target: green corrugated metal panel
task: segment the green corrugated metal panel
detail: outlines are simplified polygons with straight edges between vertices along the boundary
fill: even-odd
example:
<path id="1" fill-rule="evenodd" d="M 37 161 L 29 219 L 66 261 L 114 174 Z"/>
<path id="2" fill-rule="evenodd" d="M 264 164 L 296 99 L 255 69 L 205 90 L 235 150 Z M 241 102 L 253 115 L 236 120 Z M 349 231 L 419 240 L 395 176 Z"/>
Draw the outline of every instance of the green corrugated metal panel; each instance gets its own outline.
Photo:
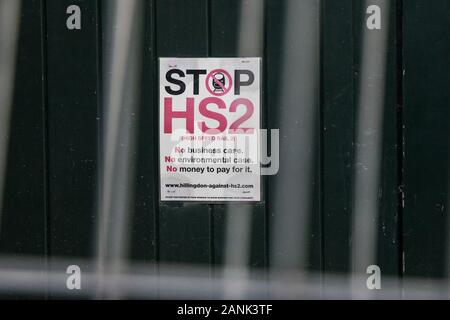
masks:
<path id="1" fill-rule="evenodd" d="M 404 156 L 402 160 L 404 168 L 404 188 L 405 196 L 403 232 L 404 236 L 404 268 L 405 276 L 418 276 L 428 278 L 437 278 L 445 275 L 448 267 L 448 235 L 449 231 L 448 216 L 449 190 L 449 155 L 450 93 L 448 86 L 450 79 L 448 72 L 450 65 L 450 37 L 447 31 L 450 27 L 450 4 L 446 1 L 430 1 L 415 0 L 411 1 L 403 1 L 403 32 L 404 90 L 403 94 L 404 104 L 403 114 L 404 122 Z"/>
<path id="2" fill-rule="evenodd" d="M 36 256 L 39 262 L 35 268 L 44 270 L 47 251 L 47 236 L 45 173 L 45 122 L 44 118 L 45 106 L 45 97 L 43 43 L 44 34 L 42 1 L 38 0 L 23 1 L 20 17 L 21 17 L 16 65 L 15 84 L 11 114 L 11 122 L 9 136 L 9 141 L 2 211 L 0 215 L 1 220 L 0 251 L 2 255 L 11 255 L 17 257 L 24 255 Z M 46 292 L 44 288 L 38 298 L 44 297 Z"/>
<path id="3" fill-rule="evenodd" d="M 379 265 L 383 275 L 443 277 L 447 267 L 449 159 L 447 67 L 450 50 L 448 35 L 450 6 L 446 1 L 328 0 L 146 0 L 141 100 L 139 114 L 133 205 L 131 211 L 131 258 L 139 261 L 201 265 L 211 270 L 237 260 L 233 254 L 244 254 L 242 264 L 256 269 L 269 268 L 284 270 L 304 267 L 309 271 L 348 273 L 353 269 L 365 272 L 353 259 L 357 248 L 361 247 L 353 226 L 366 199 L 355 199 L 361 190 L 354 179 L 362 173 L 358 155 L 371 147 L 360 143 L 367 136 L 379 137 L 374 216 L 364 225 L 375 227 L 373 256 L 367 262 Z M 2 253 L 30 253 L 60 257 L 94 257 L 96 245 L 98 179 L 102 148 L 102 60 L 112 48 L 101 29 L 106 15 L 98 1 L 45 0 L 24 2 L 23 15 L 7 174 L 6 193 L 0 244 Z M 280 130 L 280 169 L 277 175 L 263 177 L 263 201 L 255 204 L 162 203 L 159 199 L 159 138 L 158 57 L 230 57 L 253 56 L 262 58 L 262 123 L 264 128 Z M 374 101 L 360 101 L 362 92 L 380 96 L 378 127 L 361 128 L 361 116 Z M 70 31 L 66 29 L 67 7 L 74 4 L 80 6 L 83 19 L 82 30 Z M 383 62 L 375 71 L 366 73 L 365 45 L 373 45 L 386 31 L 385 48 L 375 45 L 369 57 Z M 382 30 L 367 30 L 368 5 L 379 5 L 382 16 Z M 247 224 L 246 237 L 227 236 L 228 226 Z M 375 85 L 369 83 L 382 76 L 384 81 Z M 243 242 L 247 236 L 249 248 L 240 248 Z M 404 207 L 400 201 L 404 189 Z M 19 116 L 25 108 L 27 117 Z M 17 214 L 28 217 L 19 220 Z"/>

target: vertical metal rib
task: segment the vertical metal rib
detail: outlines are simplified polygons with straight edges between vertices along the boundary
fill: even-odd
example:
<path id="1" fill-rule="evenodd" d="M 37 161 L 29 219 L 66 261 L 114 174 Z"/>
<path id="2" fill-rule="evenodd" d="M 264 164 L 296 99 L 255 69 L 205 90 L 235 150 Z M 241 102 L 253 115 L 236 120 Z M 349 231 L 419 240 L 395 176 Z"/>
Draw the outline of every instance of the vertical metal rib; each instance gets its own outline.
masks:
<path id="1" fill-rule="evenodd" d="M 378 200 L 379 196 L 383 135 L 383 118 L 384 110 L 386 63 L 389 28 L 389 0 L 365 1 L 363 15 L 370 5 L 378 5 L 381 9 L 381 29 L 369 30 L 364 22 L 363 29 L 363 40 L 362 55 L 357 113 L 355 153 L 354 200 L 352 239 L 352 264 L 354 276 L 353 288 L 367 291 L 365 277 L 366 268 L 375 263 L 376 255 L 379 205 Z M 359 278 L 362 274 L 365 278 Z"/>
<path id="2" fill-rule="evenodd" d="M 10 117 L 13 100 L 13 96 L 15 77 L 15 65 L 20 27 L 20 22 L 21 0 L 0 0 L 0 232 L 2 219 L 5 176 L 10 128 Z"/>
<path id="3" fill-rule="evenodd" d="M 115 0 L 106 4 L 112 6 L 114 17 L 106 26 L 106 37 L 110 37 L 111 49 L 105 51 L 106 65 L 104 76 L 106 81 L 105 90 L 103 145 L 103 165 L 100 169 L 102 173 L 102 188 L 100 196 L 100 222 L 98 228 L 98 271 L 100 276 L 106 272 L 117 274 L 125 268 L 124 259 L 128 256 L 130 229 L 130 201 L 133 195 L 133 181 L 137 118 L 138 103 L 140 103 L 142 59 L 143 19 L 143 0 L 129 0 L 125 1 Z M 100 277 L 100 288 L 106 292 L 108 284 L 103 282 Z M 119 298 L 110 295 L 106 298 Z"/>
<path id="4" fill-rule="evenodd" d="M 273 244 L 271 255 L 274 268 L 291 269 L 301 269 L 305 268 L 309 230 L 308 226 L 314 194 L 314 161 L 316 154 L 315 133 L 317 129 L 318 113 L 317 105 L 318 99 L 320 61 L 320 26 L 319 22 L 320 12 L 320 0 L 307 0 L 303 1 L 291 0 L 287 1 L 284 31 L 285 38 L 282 50 L 281 93 L 279 104 L 275 107 L 279 115 L 280 131 L 280 169 L 278 174 L 275 178 L 275 184 L 273 204 L 274 219 Z"/>
<path id="5" fill-rule="evenodd" d="M 250 258 L 250 249 L 252 218 L 252 205 L 240 204 L 238 205 L 227 205 L 226 224 L 225 263 L 225 279 L 229 277 L 242 280 L 237 282 L 226 281 L 224 289 L 225 297 L 232 297 L 234 298 L 243 297 L 248 289 L 246 283 L 249 273 L 248 266 Z M 264 25 L 264 1 L 256 0 L 241 1 L 241 18 L 239 26 L 238 52 L 238 56 L 243 57 L 259 57 L 263 51 Z M 239 286 L 229 285 L 233 283 L 239 283 Z"/>

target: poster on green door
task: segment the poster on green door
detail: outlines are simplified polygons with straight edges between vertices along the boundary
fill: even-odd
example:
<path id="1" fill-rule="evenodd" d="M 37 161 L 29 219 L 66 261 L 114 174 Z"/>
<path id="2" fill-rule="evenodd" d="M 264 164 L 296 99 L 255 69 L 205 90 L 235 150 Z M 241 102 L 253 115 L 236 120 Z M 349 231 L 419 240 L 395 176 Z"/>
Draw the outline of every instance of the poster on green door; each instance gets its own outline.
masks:
<path id="1" fill-rule="evenodd" d="M 260 155 L 260 137 L 261 81 L 260 76 L 261 58 L 160 58 L 159 63 L 160 74 L 159 78 L 160 88 L 159 107 L 160 129 L 160 187 L 161 201 L 230 202 L 253 202 L 261 200 Z"/>

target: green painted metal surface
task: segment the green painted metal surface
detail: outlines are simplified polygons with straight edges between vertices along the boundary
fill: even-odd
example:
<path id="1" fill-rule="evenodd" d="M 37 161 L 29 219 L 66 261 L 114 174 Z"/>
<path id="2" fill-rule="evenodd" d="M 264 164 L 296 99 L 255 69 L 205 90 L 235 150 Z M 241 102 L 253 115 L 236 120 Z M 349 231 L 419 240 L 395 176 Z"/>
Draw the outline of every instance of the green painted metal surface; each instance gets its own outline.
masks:
<path id="1" fill-rule="evenodd" d="M 367 147 L 357 144 L 360 127 L 362 85 L 383 74 L 382 84 L 365 88 L 371 93 L 381 92 L 380 127 L 366 132 L 380 137 L 378 177 L 374 219 L 366 223 L 375 230 L 375 253 L 370 263 L 379 265 L 383 274 L 402 277 L 412 276 L 433 278 L 446 276 L 448 267 L 449 141 L 449 98 L 448 82 L 450 5 L 444 0 L 370 1 L 340 0 L 146 0 L 144 7 L 143 62 L 134 174 L 131 181 L 134 190 L 131 209 L 130 259 L 166 264 L 198 265 L 208 268 L 212 277 L 217 268 L 226 264 L 245 266 L 259 270 L 307 270 L 311 272 L 349 274 L 355 267 L 353 254 L 360 244 L 353 229 L 357 211 L 355 172 L 359 171 L 358 152 Z M 107 10 L 104 1 L 29 0 L 24 2 L 21 26 L 0 241 L 0 253 L 41 255 L 43 263 L 47 257 L 94 258 L 96 251 L 100 173 L 97 168 L 102 159 L 103 81 L 104 56 L 113 48 L 105 31 Z M 158 57 L 231 57 L 253 56 L 262 58 L 262 123 L 264 128 L 280 130 L 280 170 L 276 175 L 263 177 L 263 200 L 256 204 L 169 203 L 159 201 L 159 110 Z M 365 74 L 364 45 L 376 40 L 378 30 L 367 30 L 367 5 L 380 5 L 386 48 L 374 48 L 374 55 L 384 55 L 385 61 L 374 74 Z M 82 13 L 82 30 L 71 31 L 66 29 L 67 7 L 73 4 L 80 6 Z M 227 236 L 231 225 L 244 227 L 244 234 Z"/>

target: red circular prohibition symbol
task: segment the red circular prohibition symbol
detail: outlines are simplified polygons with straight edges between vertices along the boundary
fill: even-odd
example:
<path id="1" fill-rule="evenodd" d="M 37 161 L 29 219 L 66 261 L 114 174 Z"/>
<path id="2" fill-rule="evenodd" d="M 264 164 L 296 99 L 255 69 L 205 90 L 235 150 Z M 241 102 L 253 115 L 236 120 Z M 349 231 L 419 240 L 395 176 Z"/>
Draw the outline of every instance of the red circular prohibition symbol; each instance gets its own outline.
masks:
<path id="1" fill-rule="evenodd" d="M 215 69 L 210 72 L 207 76 L 205 81 L 206 87 L 210 94 L 217 96 L 222 96 L 227 94 L 231 90 L 232 86 L 232 79 L 230 74 L 226 71 L 222 69 Z M 228 78 L 228 83 L 223 84 L 224 77 Z"/>

